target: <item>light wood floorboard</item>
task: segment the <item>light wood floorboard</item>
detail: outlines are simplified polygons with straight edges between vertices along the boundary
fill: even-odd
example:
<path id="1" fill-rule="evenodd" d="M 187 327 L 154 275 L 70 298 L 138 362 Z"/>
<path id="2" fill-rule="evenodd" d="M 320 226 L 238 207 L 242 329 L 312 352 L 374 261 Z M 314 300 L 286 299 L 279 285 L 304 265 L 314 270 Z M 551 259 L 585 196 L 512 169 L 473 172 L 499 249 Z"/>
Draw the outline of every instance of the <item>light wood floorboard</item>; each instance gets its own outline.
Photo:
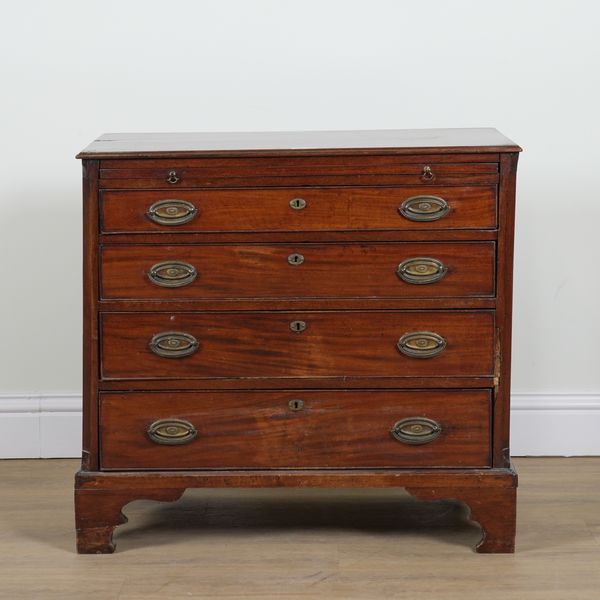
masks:
<path id="1" fill-rule="evenodd" d="M 466 520 L 466 509 L 455 503 L 419 504 L 399 490 L 191 490 L 177 503 L 134 502 L 124 510 L 131 521 L 116 530 L 117 553 L 110 555 L 75 555 L 72 483 L 77 464 L 75 460 L 32 460 L 0 461 L 0 598 L 53 600 L 226 598 L 230 600 L 249 598 L 292 600 L 320 599 L 503 600 L 600 600 L 600 458 L 531 458 L 515 460 L 520 477 L 516 555 L 477 555 L 470 549 L 480 535 L 477 527 Z"/>

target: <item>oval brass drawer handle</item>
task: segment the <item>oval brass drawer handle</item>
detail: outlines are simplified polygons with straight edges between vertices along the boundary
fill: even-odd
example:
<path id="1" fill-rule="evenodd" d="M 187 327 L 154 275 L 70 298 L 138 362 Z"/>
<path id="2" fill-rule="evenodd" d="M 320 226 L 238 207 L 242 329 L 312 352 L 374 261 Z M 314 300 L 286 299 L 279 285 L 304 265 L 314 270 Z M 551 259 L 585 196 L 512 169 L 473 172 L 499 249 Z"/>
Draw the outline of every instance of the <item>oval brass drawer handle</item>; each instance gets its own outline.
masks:
<path id="1" fill-rule="evenodd" d="M 450 210 L 448 203 L 441 197 L 429 195 L 418 195 L 406 199 L 398 209 L 400 214 L 411 221 L 423 222 L 439 220 L 448 214 Z"/>
<path id="2" fill-rule="evenodd" d="M 187 201 L 176 199 L 165 199 L 152 204 L 145 215 L 153 222 L 161 225 L 174 226 L 184 224 L 190 222 L 197 214 L 197 208 L 191 203 Z"/>
<path id="3" fill-rule="evenodd" d="M 169 288 L 176 288 L 185 286 L 193 282 L 197 276 L 197 272 L 194 266 L 188 263 L 180 261 L 165 261 L 154 264 L 150 269 L 147 274 L 150 281 L 157 286 Z"/>
<path id="4" fill-rule="evenodd" d="M 149 343 L 149 346 L 152 352 L 161 357 L 170 358 L 180 358 L 188 356 L 196 352 L 199 346 L 199 344 L 195 337 L 189 334 L 182 332 L 169 331 L 159 333 L 153 336 Z"/>
<path id="5" fill-rule="evenodd" d="M 446 340 L 441 336 L 434 332 L 422 331 L 410 332 L 405 334 L 398 340 L 397 345 L 398 350 L 403 354 L 410 357 L 419 358 L 431 358 L 441 353 L 446 348 Z"/>
<path id="6" fill-rule="evenodd" d="M 162 419 L 154 422 L 148 427 L 147 432 L 150 439 L 157 444 L 166 445 L 176 445 L 185 444 L 190 442 L 197 437 L 197 431 L 191 422 L 181 419 Z"/>
<path id="7" fill-rule="evenodd" d="M 434 420 L 423 417 L 409 417 L 396 422 L 390 431 L 391 435 L 398 441 L 411 445 L 419 445 L 426 444 L 436 439 L 442 431 L 441 425 Z"/>
<path id="8" fill-rule="evenodd" d="M 434 258 L 426 257 L 416 257 L 405 260 L 397 266 L 397 275 L 404 281 L 411 284 L 428 284 L 437 282 L 444 278 L 448 269 L 442 262 Z"/>

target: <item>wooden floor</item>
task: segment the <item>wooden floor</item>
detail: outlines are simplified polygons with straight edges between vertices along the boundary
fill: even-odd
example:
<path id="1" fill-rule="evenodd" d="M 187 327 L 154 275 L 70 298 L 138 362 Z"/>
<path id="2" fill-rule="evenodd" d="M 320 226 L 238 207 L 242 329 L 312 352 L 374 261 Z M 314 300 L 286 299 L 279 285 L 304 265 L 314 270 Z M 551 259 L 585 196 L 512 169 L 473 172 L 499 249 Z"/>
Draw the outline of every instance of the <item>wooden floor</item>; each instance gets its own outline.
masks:
<path id="1" fill-rule="evenodd" d="M 516 459 L 520 477 L 516 555 L 477 555 L 471 550 L 480 530 L 465 519 L 465 510 L 455 503 L 418 504 L 398 490 L 191 490 L 177 503 L 134 502 L 125 509 L 130 522 L 116 530 L 117 553 L 110 555 L 78 555 L 74 552 L 72 481 L 78 463 L 74 460 L 0 461 L 0 598 L 53 600 L 221 598 L 300 599 L 523 600 L 600 600 L 600 458 Z"/>

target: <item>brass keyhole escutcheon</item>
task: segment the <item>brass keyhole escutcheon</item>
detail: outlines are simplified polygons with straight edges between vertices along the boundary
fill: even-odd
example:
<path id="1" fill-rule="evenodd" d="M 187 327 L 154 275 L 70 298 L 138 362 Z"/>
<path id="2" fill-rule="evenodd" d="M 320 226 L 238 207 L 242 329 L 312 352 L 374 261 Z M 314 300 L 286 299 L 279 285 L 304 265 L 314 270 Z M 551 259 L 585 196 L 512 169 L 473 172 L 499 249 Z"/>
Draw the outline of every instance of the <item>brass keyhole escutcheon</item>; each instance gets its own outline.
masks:
<path id="1" fill-rule="evenodd" d="M 293 399 L 288 402 L 288 407 L 293 411 L 299 411 L 303 409 L 304 407 L 304 402 L 301 400 L 297 399 Z"/>
<path id="2" fill-rule="evenodd" d="M 287 259 L 289 264 L 294 266 L 299 265 L 303 263 L 305 259 L 303 255 L 298 253 L 293 253 L 289 255 Z"/>
<path id="3" fill-rule="evenodd" d="M 295 198 L 291 200 L 290 200 L 289 204 L 292 209 L 297 210 L 301 210 L 305 208 L 307 204 L 306 200 L 302 198 Z"/>
<path id="4" fill-rule="evenodd" d="M 292 331 L 297 333 L 302 332 L 306 329 L 307 325 L 306 322 L 300 320 L 296 320 L 291 322 L 289 326 L 291 330 Z"/>

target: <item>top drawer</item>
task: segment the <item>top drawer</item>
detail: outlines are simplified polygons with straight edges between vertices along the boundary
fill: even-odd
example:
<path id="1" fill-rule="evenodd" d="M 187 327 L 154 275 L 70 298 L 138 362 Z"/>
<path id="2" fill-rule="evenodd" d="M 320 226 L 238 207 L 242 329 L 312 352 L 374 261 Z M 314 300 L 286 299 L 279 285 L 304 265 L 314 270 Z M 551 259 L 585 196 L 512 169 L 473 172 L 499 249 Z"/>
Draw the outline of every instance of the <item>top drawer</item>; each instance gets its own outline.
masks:
<path id="1" fill-rule="evenodd" d="M 332 185 L 445 185 L 494 184 L 498 182 L 498 155 L 465 155 L 402 156 L 288 157 L 241 158 L 172 159 L 106 160 L 100 162 L 100 189 L 170 189 L 225 187 L 266 187 Z"/>

